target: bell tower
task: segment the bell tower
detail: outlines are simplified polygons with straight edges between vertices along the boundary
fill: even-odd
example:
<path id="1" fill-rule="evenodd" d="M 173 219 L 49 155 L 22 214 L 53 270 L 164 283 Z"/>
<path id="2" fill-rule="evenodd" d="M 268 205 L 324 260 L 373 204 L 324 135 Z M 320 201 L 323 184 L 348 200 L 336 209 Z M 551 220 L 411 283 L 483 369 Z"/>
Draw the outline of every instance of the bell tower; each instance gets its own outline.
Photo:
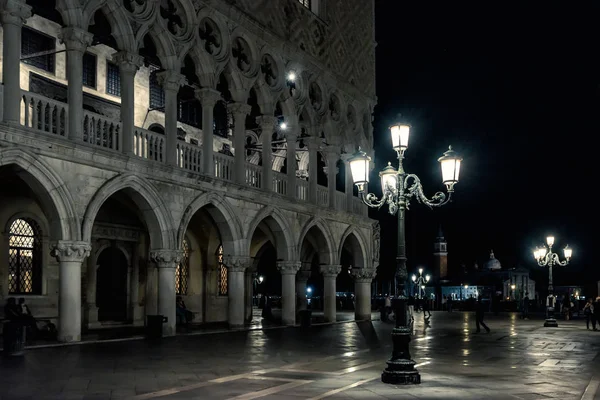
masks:
<path id="1" fill-rule="evenodd" d="M 442 230 L 440 225 L 437 237 L 434 246 L 434 273 L 438 279 L 443 280 L 447 278 L 448 274 L 447 247 L 447 243 L 444 237 Z"/>

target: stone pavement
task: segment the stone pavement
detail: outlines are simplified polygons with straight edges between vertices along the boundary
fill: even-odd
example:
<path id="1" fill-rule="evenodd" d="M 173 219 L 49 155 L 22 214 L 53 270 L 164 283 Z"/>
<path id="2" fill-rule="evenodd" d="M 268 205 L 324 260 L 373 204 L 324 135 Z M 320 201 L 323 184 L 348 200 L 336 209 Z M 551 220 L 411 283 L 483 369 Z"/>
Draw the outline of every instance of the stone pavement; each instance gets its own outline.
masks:
<path id="1" fill-rule="evenodd" d="M 543 328 L 541 320 L 521 321 L 514 314 L 485 318 L 493 332 L 474 334 L 474 316 L 469 313 L 434 312 L 429 325 L 424 325 L 422 315 L 418 313 L 411 349 L 422 378 L 422 385 L 398 387 L 381 383 L 380 375 L 391 349 L 390 336 L 392 325 L 377 321 L 318 326 L 309 329 L 293 328 L 202 335 L 180 336 L 155 343 L 142 340 L 29 350 L 21 359 L 3 359 L 0 365 L 0 399 L 103 399 L 179 399 L 499 399 L 600 399 L 597 391 L 600 380 L 600 332 L 587 331 L 582 321 L 559 321 L 559 328 Z"/>

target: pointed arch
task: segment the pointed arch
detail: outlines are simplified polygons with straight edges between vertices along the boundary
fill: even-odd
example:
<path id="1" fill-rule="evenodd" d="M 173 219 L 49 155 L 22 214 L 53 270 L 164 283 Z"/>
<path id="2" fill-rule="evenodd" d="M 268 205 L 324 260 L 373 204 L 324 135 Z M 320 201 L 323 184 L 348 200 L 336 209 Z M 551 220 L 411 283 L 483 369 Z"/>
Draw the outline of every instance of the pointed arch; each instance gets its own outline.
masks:
<path id="1" fill-rule="evenodd" d="M 306 224 L 302 230 L 297 243 L 297 250 L 299 255 L 301 253 L 303 244 L 307 234 L 313 228 L 317 229 L 323 237 L 327 249 L 319 252 L 322 257 L 327 256 L 328 260 L 320 260 L 321 263 L 330 264 L 335 264 L 339 262 L 339 258 L 336 253 L 334 245 L 333 235 L 324 220 L 318 217 L 314 217 Z M 314 249 L 318 251 L 320 249 Z"/>
<path id="2" fill-rule="evenodd" d="M 160 248 L 175 249 L 174 245 L 173 230 L 171 226 L 171 214 L 153 184 L 147 180 L 136 175 L 127 173 L 117 176 L 109 180 L 95 193 L 86 210 L 83 221 L 83 241 L 91 241 L 92 228 L 97 214 L 100 208 L 109 197 L 121 190 L 125 190 L 143 214 L 145 222 L 147 226 L 152 248 Z"/>
<path id="3" fill-rule="evenodd" d="M 60 176 L 41 158 L 26 150 L 18 148 L 8 148 L 0 151 L 0 166 L 14 165 L 24 170 L 19 175 L 32 189 L 38 196 L 43 206 L 43 210 L 49 213 L 47 217 L 53 239 L 58 240 L 81 240 L 81 235 L 79 217 L 76 212 L 74 199 Z"/>
<path id="4" fill-rule="evenodd" d="M 275 241 L 274 245 L 276 249 L 278 258 L 287 261 L 294 261 L 297 253 L 296 253 L 294 244 L 295 240 L 292 229 L 290 227 L 287 221 L 280 211 L 271 206 L 265 207 L 257 214 L 249 225 L 246 231 L 247 245 L 247 250 L 249 253 L 253 234 L 260 223 L 264 221 L 275 236 Z M 277 235 L 277 233 L 281 233 L 281 235 Z"/>
<path id="5" fill-rule="evenodd" d="M 352 246 L 352 254 L 354 259 L 355 267 L 360 268 L 369 268 L 370 265 L 368 257 L 368 250 L 367 243 L 365 239 L 360 232 L 354 225 L 350 225 L 346 230 L 342 236 L 340 242 L 338 250 L 338 256 L 340 260 L 346 239 L 351 240 L 355 243 L 359 245 L 357 249 L 355 245 Z"/>
<path id="6" fill-rule="evenodd" d="M 115 40 L 119 48 L 118 50 L 136 52 L 135 37 L 129 19 L 123 6 L 116 0 L 89 0 L 82 11 L 82 16 L 84 25 L 84 29 L 88 29 L 92 18 L 97 11 L 101 10 L 111 25 L 111 33 Z"/>
<path id="7" fill-rule="evenodd" d="M 211 209 L 207 210 L 210 215 L 217 225 L 221 238 L 224 254 L 229 255 L 238 255 L 243 254 L 241 245 L 242 237 L 242 229 L 241 224 L 234 210 L 224 197 L 218 194 L 212 193 L 205 193 L 195 198 L 186 209 L 182 217 L 176 237 L 176 246 L 180 247 L 187 230 L 192 217 L 201 209 L 207 206 L 211 206 Z"/>

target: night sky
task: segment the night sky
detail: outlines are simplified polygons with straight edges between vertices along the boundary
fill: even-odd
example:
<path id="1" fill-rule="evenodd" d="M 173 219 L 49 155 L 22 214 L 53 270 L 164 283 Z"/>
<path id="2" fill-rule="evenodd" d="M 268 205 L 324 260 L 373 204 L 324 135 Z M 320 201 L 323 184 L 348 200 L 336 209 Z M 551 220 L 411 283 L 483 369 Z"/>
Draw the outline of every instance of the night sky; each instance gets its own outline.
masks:
<path id="1" fill-rule="evenodd" d="M 421 265 L 431 270 L 433 245 L 440 222 L 448 242 L 450 270 L 458 271 L 463 263 L 470 268 L 476 262 L 482 267 L 492 248 L 504 267 L 521 265 L 529 268 L 542 286 L 547 286 L 547 271 L 535 265 L 531 252 L 550 232 L 556 236 L 556 251 L 568 244 L 573 248 L 573 260 L 568 267 L 555 269 L 555 285 L 582 284 L 600 279 L 600 269 L 594 253 L 598 231 L 596 211 L 600 197 L 596 197 L 598 147 L 594 147 L 600 126 L 600 29 L 596 19 L 600 10 L 599 2 L 533 2 L 473 3 L 376 0 L 377 82 L 378 105 L 375 111 L 375 169 L 371 177 L 370 190 L 380 196 L 378 172 L 389 161 L 395 161 L 388 128 L 399 112 L 413 126 L 405 162 L 406 172 L 419 174 L 428 196 L 443 188 L 438 159 L 450 144 L 464 157 L 460 181 L 457 185 L 453 203 L 433 211 L 413 200 L 407 215 L 407 243 L 409 272 Z M 387 206 L 379 211 L 371 210 L 371 217 L 381 220 L 382 236 L 380 279 L 390 275 L 395 267 L 396 218 L 387 213 Z"/>

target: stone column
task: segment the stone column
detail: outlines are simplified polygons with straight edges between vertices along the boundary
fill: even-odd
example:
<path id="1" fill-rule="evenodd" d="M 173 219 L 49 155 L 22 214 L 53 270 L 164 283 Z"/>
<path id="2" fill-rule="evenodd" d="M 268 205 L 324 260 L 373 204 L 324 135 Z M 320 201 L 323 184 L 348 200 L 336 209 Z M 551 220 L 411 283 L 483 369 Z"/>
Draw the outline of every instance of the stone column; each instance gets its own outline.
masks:
<path id="1" fill-rule="evenodd" d="M 302 263 L 302 269 L 297 273 L 295 286 L 296 294 L 297 301 L 298 311 L 305 310 L 307 309 L 307 299 L 306 295 L 307 281 L 311 274 L 310 267 L 310 263 Z M 308 268 L 306 268 L 306 264 L 308 264 Z"/>
<path id="2" fill-rule="evenodd" d="M 297 132 L 291 130 L 286 133 L 287 145 L 287 149 L 286 153 L 287 161 L 287 176 L 288 180 L 287 189 L 287 194 L 289 198 L 295 199 L 297 198 L 296 187 L 296 156 L 297 136 Z"/>
<path id="3" fill-rule="evenodd" d="M 145 315 L 153 315 L 157 314 L 158 304 L 157 295 L 158 291 L 157 286 L 157 270 L 155 262 L 150 259 L 147 263 L 145 298 L 144 307 Z"/>
<path id="4" fill-rule="evenodd" d="M 86 49 L 91 43 L 93 39 L 93 34 L 76 27 L 63 27 L 59 35 L 59 39 L 64 43 L 67 51 L 67 62 L 68 98 L 68 136 L 70 140 L 80 141 L 83 137 L 83 55 Z"/>
<path id="5" fill-rule="evenodd" d="M 353 213 L 353 207 L 354 197 L 353 193 L 354 187 L 350 165 L 347 161 L 345 164 L 345 185 L 346 203 L 346 207 L 348 212 Z"/>
<path id="6" fill-rule="evenodd" d="M 244 301 L 245 297 L 244 294 L 245 290 L 244 277 L 246 269 L 250 266 L 251 262 L 250 257 L 238 256 L 228 256 L 224 258 L 224 263 L 227 267 L 228 273 L 228 298 L 229 302 L 228 307 L 228 319 L 229 327 L 233 329 L 244 327 L 244 320 L 245 306 Z"/>
<path id="7" fill-rule="evenodd" d="M 337 166 L 337 162 L 340 157 L 340 151 L 339 147 L 333 146 L 328 146 L 326 150 L 327 158 L 328 195 L 328 207 L 335 209 L 336 205 L 336 178 L 338 171 Z"/>
<path id="8" fill-rule="evenodd" d="M 25 0 L 5 0 L 0 7 L 0 20 L 3 30 L 3 50 L 2 54 L 3 60 L 3 90 L 4 94 L 3 103 L 3 120 L 9 123 L 20 124 L 20 105 L 22 99 L 20 85 L 21 31 L 25 20 L 31 16 L 31 7 L 25 4 Z"/>
<path id="9" fill-rule="evenodd" d="M 371 283 L 376 274 L 374 269 L 356 268 L 351 272 L 355 281 L 355 320 L 371 320 L 371 302 L 372 298 L 371 293 Z"/>
<path id="10" fill-rule="evenodd" d="M 297 261 L 277 261 L 277 267 L 282 276 L 282 321 L 284 325 L 295 325 L 296 315 L 295 307 L 296 303 L 295 282 L 296 274 L 299 270 L 301 266 L 301 262 Z"/>
<path id="11" fill-rule="evenodd" d="M 178 108 L 177 97 L 179 89 L 185 82 L 185 77 L 178 72 L 170 70 L 157 73 L 157 78 L 159 83 L 163 88 L 165 95 L 165 109 L 164 107 L 165 119 L 166 149 L 166 162 L 168 165 L 175 166 L 178 164 L 177 155 L 177 122 Z"/>
<path id="12" fill-rule="evenodd" d="M 143 64 L 143 57 L 136 54 L 125 51 L 120 51 L 113 56 L 113 61 L 119 66 L 120 74 L 121 96 L 121 105 L 120 109 L 122 128 L 120 139 L 120 151 L 127 155 L 134 155 L 133 143 L 135 120 L 134 122 L 135 112 L 135 88 L 134 84 L 135 76 L 138 70 Z"/>
<path id="13" fill-rule="evenodd" d="M 87 269 L 86 273 L 87 277 L 86 294 L 86 305 L 85 303 L 86 320 L 88 328 L 93 327 L 98 324 L 98 308 L 96 305 L 96 297 L 97 275 L 97 269 L 98 267 L 92 259 L 88 257 L 87 264 Z"/>
<path id="14" fill-rule="evenodd" d="M 203 88 L 195 91 L 196 98 L 201 102 L 202 110 L 202 156 L 203 174 L 211 177 L 215 177 L 213 154 L 213 136 L 214 108 L 216 104 L 221 98 L 220 92 L 209 88 Z"/>
<path id="15" fill-rule="evenodd" d="M 52 256 L 56 258 L 59 263 L 59 317 L 58 340 L 62 342 L 76 342 L 81 340 L 81 275 L 82 263 L 85 258 L 89 256 L 91 249 L 90 243 L 78 241 L 59 241 L 52 250 Z"/>
<path id="16" fill-rule="evenodd" d="M 245 121 L 246 117 L 251 111 L 251 106 L 244 103 L 233 103 L 228 106 L 228 108 L 232 113 L 234 121 L 234 130 L 233 134 L 234 154 L 234 178 L 235 182 L 241 185 L 246 185 L 246 160 L 245 141 L 246 143 L 245 134 Z"/>
<path id="17" fill-rule="evenodd" d="M 316 137 L 312 137 L 304 139 L 308 147 L 309 155 L 309 163 L 308 167 L 309 173 L 309 201 L 314 204 L 317 204 L 317 188 L 318 184 L 317 180 L 318 162 L 318 155 L 319 143 L 320 139 Z"/>
<path id="18" fill-rule="evenodd" d="M 323 307 L 325 319 L 328 322 L 335 322 L 337 318 L 336 307 L 337 303 L 336 294 L 336 279 L 341 270 L 341 265 L 323 265 L 319 267 L 324 279 L 324 307 Z"/>
<path id="19" fill-rule="evenodd" d="M 275 117 L 268 115 L 263 115 L 256 118 L 256 120 L 260 127 L 261 131 L 262 155 L 262 182 L 261 189 L 268 191 L 273 191 L 273 181 L 272 166 L 273 162 L 272 153 L 272 137 L 274 129 L 277 123 L 277 119 Z"/>
<path id="20" fill-rule="evenodd" d="M 252 321 L 253 313 L 253 299 L 254 293 L 253 289 L 254 279 L 254 273 L 246 269 L 244 277 L 245 302 L 244 313 L 244 320 L 247 325 Z"/>
<path id="21" fill-rule="evenodd" d="M 151 257 L 158 267 L 158 306 L 157 308 L 158 314 L 167 317 L 167 322 L 163 324 L 163 336 L 174 336 L 176 333 L 176 296 L 175 283 L 176 267 L 181 261 L 183 254 L 182 250 L 158 249 L 150 252 Z"/>
<path id="22" fill-rule="evenodd" d="M 135 250 L 132 258 L 130 288 L 130 312 L 131 318 L 134 323 L 140 319 L 140 316 L 138 311 L 139 301 L 139 258 Z"/>

